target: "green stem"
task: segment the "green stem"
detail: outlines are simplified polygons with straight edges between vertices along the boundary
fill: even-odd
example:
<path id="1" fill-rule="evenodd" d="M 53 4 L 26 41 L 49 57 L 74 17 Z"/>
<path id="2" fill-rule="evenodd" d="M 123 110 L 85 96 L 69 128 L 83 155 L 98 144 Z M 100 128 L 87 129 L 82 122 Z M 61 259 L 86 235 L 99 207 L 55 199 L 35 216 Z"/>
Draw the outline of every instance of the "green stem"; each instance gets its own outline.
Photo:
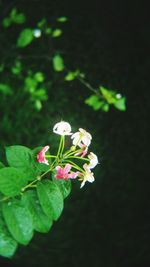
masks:
<path id="1" fill-rule="evenodd" d="M 68 158 L 78 159 L 82 160 L 87 161 L 89 162 L 90 160 L 86 158 L 82 157 L 75 156 L 71 156 Z"/>
<path id="2" fill-rule="evenodd" d="M 79 171 L 83 173 L 83 169 L 82 169 L 77 165 L 71 161 L 67 160 L 67 161 L 62 164 L 65 164 L 66 166 L 66 163 L 70 163 L 71 166 Z"/>

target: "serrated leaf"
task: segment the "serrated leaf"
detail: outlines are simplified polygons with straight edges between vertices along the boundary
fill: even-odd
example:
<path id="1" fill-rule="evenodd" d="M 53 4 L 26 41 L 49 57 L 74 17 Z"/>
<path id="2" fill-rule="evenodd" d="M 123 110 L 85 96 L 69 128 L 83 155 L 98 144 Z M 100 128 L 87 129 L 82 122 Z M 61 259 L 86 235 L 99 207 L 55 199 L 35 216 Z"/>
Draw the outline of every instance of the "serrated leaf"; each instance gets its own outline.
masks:
<path id="1" fill-rule="evenodd" d="M 41 233 L 47 233 L 50 229 L 52 225 L 52 220 L 49 218 L 47 216 L 43 211 L 38 199 L 37 192 L 32 190 L 29 191 L 25 192 L 22 197 L 22 199 L 25 204 L 25 206 L 27 206 L 32 216 L 33 222 L 33 226 L 35 230 Z"/>
<path id="2" fill-rule="evenodd" d="M 14 145 L 16 146 L 12 146 L 6 147 L 6 156 L 8 164 L 13 167 L 21 169 L 24 173 L 25 172 L 27 176 L 28 174 L 28 181 L 33 180 L 35 179 L 37 175 L 37 171 L 33 157 L 32 150 L 24 146 L 18 145 Z"/>
<path id="3" fill-rule="evenodd" d="M 125 111 L 126 109 L 126 99 L 127 98 L 123 97 L 118 100 L 117 101 L 114 105 L 118 110 Z"/>
<path id="4" fill-rule="evenodd" d="M 10 258 L 9 257 L 13 256 L 13 255 L 15 252 L 17 248 L 17 242 L 13 239 L 8 231 L 8 229 L 7 229 L 4 221 L 1 215 L 0 216 L 0 256 L 6 257 Z"/>
<path id="5" fill-rule="evenodd" d="M 63 196 L 63 198 L 65 198 L 70 194 L 71 190 L 71 182 L 70 180 L 56 179 L 55 177 L 55 173 L 52 174 L 52 179 L 54 183 L 58 186 Z"/>
<path id="6" fill-rule="evenodd" d="M 54 56 L 52 60 L 53 60 L 53 67 L 55 71 L 59 72 L 64 70 L 64 63 L 63 58 L 59 55 L 58 54 Z"/>
<path id="7" fill-rule="evenodd" d="M 26 174 L 20 170 L 17 169 L 13 167 L 6 167 L 1 169 L 0 170 L 0 192 L 7 196 L 15 196 L 20 194 L 21 190 L 27 183 L 28 182 Z"/>
<path id="8" fill-rule="evenodd" d="M 17 46 L 20 47 L 24 47 L 30 44 L 34 38 L 33 33 L 33 31 L 29 28 L 27 28 L 23 30 L 20 34 L 17 41 Z"/>
<path id="9" fill-rule="evenodd" d="M 47 216 L 51 219 L 57 220 L 61 214 L 63 209 L 63 197 L 61 192 L 58 186 L 53 182 L 46 180 L 37 184 L 37 192 L 39 200 L 44 212 L 45 212 Z"/>
<path id="10" fill-rule="evenodd" d="M 27 245 L 31 239 L 33 235 L 33 222 L 32 217 L 27 207 L 23 205 L 22 201 L 16 199 L 12 199 L 12 200 L 6 203 L 3 203 L 2 211 L 3 213 L 4 218 L 10 233 L 17 242 L 23 245 Z"/>

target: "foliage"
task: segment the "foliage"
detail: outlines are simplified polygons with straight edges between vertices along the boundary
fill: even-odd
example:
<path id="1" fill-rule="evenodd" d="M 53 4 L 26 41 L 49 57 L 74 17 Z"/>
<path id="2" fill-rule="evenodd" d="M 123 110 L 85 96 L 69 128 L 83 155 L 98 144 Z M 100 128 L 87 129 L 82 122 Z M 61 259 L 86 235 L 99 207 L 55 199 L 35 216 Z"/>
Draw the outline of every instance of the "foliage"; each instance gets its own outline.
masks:
<path id="1" fill-rule="evenodd" d="M 18 145 L 6 147 L 6 158 L 9 166 L 5 166 L 2 162 L 0 165 L 0 244 L 0 255 L 6 257 L 11 257 L 16 251 L 18 244 L 27 245 L 33 237 L 34 231 L 42 233 L 47 233 L 50 229 L 54 221 L 58 220 L 64 208 L 64 199 L 71 193 L 71 184 L 70 180 L 79 177 L 79 180 L 82 181 L 81 186 L 82 188 L 87 181 L 92 182 L 95 180 L 91 169 L 97 165 L 98 161 L 97 156 L 92 152 L 85 158 L 92 138 L 90 134 L 83 129 L 79 129 L 79 132 L 71 133 L 71 126 L 66 122 L 61 121 L 54 126 L 53 132 L 61 136 L 59 146 L 56 155 L 46 154 L 49 149 L 49 146 L 45 146 L 44 148 L 38 147 L 32 150 L 24 146 Z M 70 148 L 66 150 L 65 145 L 65 135 L 72 136 L 73 144 Z M 73 161 L 80 161 L 85 163 L 82 168 L 78 163 Z"/>
<path id="2" fill-rule="evenodd" d="M 95 89 L 86 82 L 85 75 L 78 69 L 74 70 L 70 70 L 66 67 L 63 55 L 64 51 L 60 52 L 56 47 L 57 40 L 62 36 L 63 32 L 60 26 L 67 21 L 67 18 L 63 16 L 56 19 L 56 21 L 50 23 L 51 27 L 49 26 L 49 22 L 44 18 L 38 21 L 36 26 L 32 28 L 28 26 L 28 20 L 24 14 L 17 10 L 17 8 L 13 8 L 8 15 L 3 19 L 1 24 L 3 33 L 2 40 L 5 40 L 5 36 L 8 36 L 11 32 L 16 24 L 18 25 L 17 36 L 14 36 L 10 41 L 12 44 L 9 53 L 6 45 L 6 52 L 3 46 L 3 55 L 0 67 L 1 76 L 0 87 L 0 93 L 4 95 L 8 98 L 13 96 L 15 94 L 16 88 L 23 91 L 25 95 L 27 94 L 29 100 L 37 111 L 41 110 L 44 102 L 48 100 L 49 92 L 56 80 L 60 80 L 64 85 L 68 82 L 72 82 L 76 80 L 82 83 L 85 87 L 95 93 L 84 101 L 95 110 L 108 111 L 110 105 L 122 111 L 126 110 L 125 102 L 125 98 L 118 94 L 115 91 L 109 90 L 101 86 L 99 89 Z M 39 46 L 43 47 L 43 54 L 39 53 Z M 31 49 L 35 49 L 34 54 L 31 54 Z M 117 95 L 121 96 L 118 100 Z M 42 64 L 39 65 L 39 60 Z M 5 74 L 7 69 L 7 76 Z M 37 66 L 41 66 L 43 68 Z M 9 72 L 9 79 L 8 77 Z"/>

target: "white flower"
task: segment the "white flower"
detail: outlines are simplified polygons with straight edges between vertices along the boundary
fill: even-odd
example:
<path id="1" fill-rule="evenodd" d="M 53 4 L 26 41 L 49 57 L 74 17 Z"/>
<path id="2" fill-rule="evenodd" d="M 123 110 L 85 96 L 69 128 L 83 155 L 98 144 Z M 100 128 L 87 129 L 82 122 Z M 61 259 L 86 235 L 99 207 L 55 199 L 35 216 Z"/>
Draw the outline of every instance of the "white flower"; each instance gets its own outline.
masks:
<path id="1" fill-rule="evenodd" d="M 83 145 L 84 145 L 88 147 L 90 145 L 92 137 L 90 133 L 89 133 L 85 130 L 81 128 L 79 128 L 79 131 L 75 133 L 71 136 L 71 139 L 73 139 L 73 145 L 77 146 L 78 145 L 79 147 L 83 147 Z"/>
<path id="2" fill-rule="evenodd" d="M 83 167 L 85 171 L 83 178 L 83 180 L 80 187 L 81 188 L 84 186 L 87 181 L 91 183 L 94 182 L 95 179 L 94 176 L 89 167 L 88 164 L 85 163 L 83 166 Z"/>
<path id="3" fill-rule="evenodd" d="M 64 121 L 62 121 L 60 122 L 55 124 L 53 128 L 53 132 L 60 135 L 72 135 L 71 131 L 71 127 L 69 123 Z"/>
<path id="4" fill-rule="evenodd" d="M 98 159 L 96 155 L 92 152 L 90 152 L 90 155 L 89 153 L 88 157 L 90 160 L 90 161 L 89 165 L 88 165 L 90 169 L 94 168 L 98 163 Z"/>
<path id="5" fill-rule="evenodd" d="M 39 29 L 35 29 L 33 32 L 34 37 L 38 38 L 41 37 L 41 30 Z"/>

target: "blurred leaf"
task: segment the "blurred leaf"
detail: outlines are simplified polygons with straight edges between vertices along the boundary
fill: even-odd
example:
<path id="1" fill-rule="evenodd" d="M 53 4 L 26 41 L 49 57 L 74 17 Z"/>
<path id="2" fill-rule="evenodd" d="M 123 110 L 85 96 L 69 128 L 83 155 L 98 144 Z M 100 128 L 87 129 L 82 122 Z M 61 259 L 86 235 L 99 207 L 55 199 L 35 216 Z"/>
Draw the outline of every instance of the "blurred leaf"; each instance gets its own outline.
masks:
<path id="1" fill-rule="evenodd" d="M 38 84 L 37 80 L 31 77 L 26 77 L 25 79 L 25 83 L 26 89 L 28 92 L 33 93 L 35 90 Z"/>
<path id="2" fill-rule="evenodd" d="M 0 83 L 0 92 L 1 92 L 7 95 L 12 95 L 12 91 L 11 87 L 7 84 Z"/>
<path id="3" fill-rule="evenodd" d="M 5 167 L 0 169 L 0 192 L 7 196 L 15 196 L 20 194 L 21 190 L 27 183 L 28 182 L 26 174 L 20 170 L 17 169 L 13 167 Z"/>
<path id="4" fill-rule="evenodd" d="M 52 219 L 57 220 L 61 214 L 63 209 L 63 197 L 61 192 L 59 188 L 55 183 L 48 180 L 46 180 L 37 184 L 37 192 L 41 206 L 42 206 L 43 210 L 50 219 Z"/>
<path id="5" fill-rule="evenodd" d="M 32 96 L 33 99 L 35 99 L 39 100 L 44 101 L 48 99 L 48 96 L 45 89 L 40 89 L 36 90 Z"/>
<path id="6" fill-rule="evenodd" d="M 40 100 L 36 100 L 34 103 L 35 107 L 36 110 L 40 111 L 42 108 L 42 102 Z"/>
<path id="7" fill-rule="evenodd" d="M 3 208 L 2 210 L 4 218 L 10 233 L 17 242 L 23 245 L 27 245 L 31 239 L 33 235 L 33 222 L 32 217 L 27 207 L 23 205 L 22 201 L 21 200 L 13 199 L 12 200 L 6 203 L 3 203 Z"/>
<path id="8" fill-rule="evenodd" d="M 119 99 L 118 99 L 116 103 L 114 105 L 116 108 L 122 111 L 125 111 L 126 109 L 126 99 L 127 98 L 123 97 Z"/>
<path id="9" fill-rule="evenodd" d="M 5 28 L 9 27 L 11 24 L 12 23 L 11 18 L 7 17 L 3 19 L 2 24 Z"/>
<path id="10" fill-rule="evenodd" d="M 104 101 L 99 99 L 100 98 L 96 95 L 91 95 L 90 97 L 85 100 L 85 103 L 92 107 L 94 110 L 99 110 L 104 105 Z"/>
<path id="11" fill-rule="evenodd" d="M 8 230 L 5 225 L 5 223 L 0 213 L 0 256 L 7 257 L 9 258 L 10 257 L 14 254 L 17 248 L 17 243 L 11 236 Z"/>
<path id="12" fill-rule="evenodd" d="M 64 78 L 65 81 L 72 81 L 73 80 L 79 75 L 80 71 L 78 70 L 77 70 L 73 72 L 71 71 L 70 70 Z"/>
<path id="13" fill-rule="evenodd" d="M 23 30 L 20 34 L 17 41 L 17 46 L 20 47 L 24 47 L 30 44 L 34 38 L 33 34 L 33 30 L 32 30 L 28 28 L 27 28 Z"/>
<path id="14" fill-rule="evenodd" d="M 38 82 L 43 82 L 44 80 L 44 74 L 41 72 L 36 72 L 34 75 L 34 79 Z"/>
<path id="15" fill-rule="evenodd" d="M 5 167 L 5 166 L 1 161 L 0 164 L 0 169 Z"/>
<path id="16" fill-rule="evenodd" d="M 45 29 L 45 34 L 51 34 L 52 33 L 52 29 L 48 27 L 48 28 Z"/>
<path id="17" fill-rule="evenodd" d="M 21 62 L 18 60 L 16 61 L 14 66 L 12 66 L 11 71 L 12 73 L 16 75 L 19 74 L 20 74 L 21 70 Z"/>
<path id="18" fill-rule="evenodd" d="M 58 36 L 62 35 L 62 30 L 60 29 L 56 29 L 52 32 L 52 36 L 55 37 L 60 37 Z"/>
<path id="19" fill-rule="evenodd" d="M 38 22 L 37 26 L 42 29 L 45 27 L 46 23 L 46 19 L 44 17 L 42 20 Z"/>
<path id="20" fill-rule="evenodd" d="M 64 62 L 62 57 L 58 54 L 54 56 L 53 59 L 53 67 L 55 71 L 59 72 L 64 70 Z"/>
<path id="21" fill-rule="evenodd" d="M 23 24 L 24 23 L 26 19 L 24 14 L 23 13 L 19 13 L 21 14 L 17 14 L 13 19 L 13 22 L 17 24 Z"/>
<path id="22" fill-rule="evenodd" d="M 109 110 L 109 104 L 105 103 L 102 107 L 102 110 L 106 112 L 110 111 Z"/>
<path id="23" fill-rule="evenodd" d="M 100 85 L 100 90 L 103 96 L 109 104 L 113 104 L 117 101 L 116 98 L 116 92 L 111 90 L 109 90 L 101 86 Z"/>
<path id="24" fill-rule="evenodd" d="M 4 68 L 4 64 L 0 64 L 0 73 L 3 72 Z"/>
<path id="25" fill-rule="evenodd" d="M 37 192 L 32 190 L 25 192 L 22 197 L 23 203 L 24 201 L 25 206 L 27 206 L 32 216 L 33 222 L 33 226 L 35 230 L 41 233 L 47 233 L 50 229 L 52 225 L 52 220 L 49 219 L 43 211 L 38 199 Z"/>
<path id="26" fill-rule="evenodd" d="M 57 17 L 57 21 L 62 23 L 67 21 L 67 17 L 63 16 L 58 18 Z"/>

